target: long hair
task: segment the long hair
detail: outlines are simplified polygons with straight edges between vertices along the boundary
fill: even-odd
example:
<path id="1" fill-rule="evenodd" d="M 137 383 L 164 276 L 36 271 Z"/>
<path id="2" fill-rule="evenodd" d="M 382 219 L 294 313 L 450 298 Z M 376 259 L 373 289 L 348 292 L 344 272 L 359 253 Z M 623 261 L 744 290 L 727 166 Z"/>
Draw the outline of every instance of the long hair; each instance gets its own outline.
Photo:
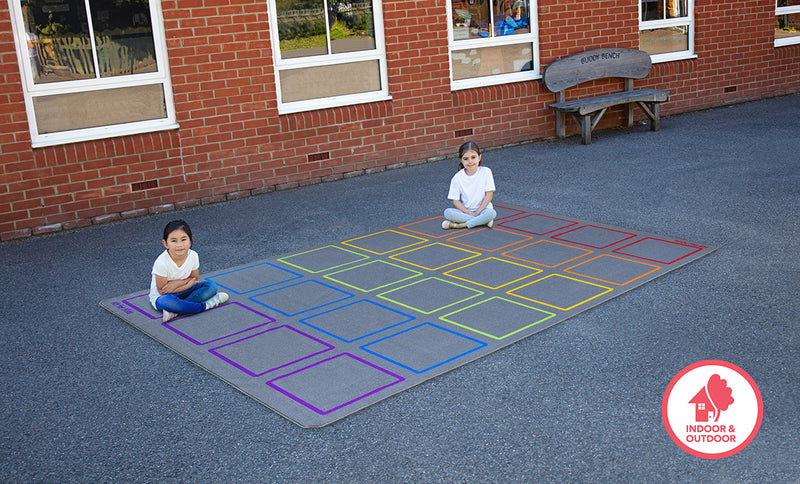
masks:
<path id="1" fill-rule="evenodd" d="M 464 168 L 464 164 L 460 161 L 464 154 L 470 151 L 475 151 L 480 157 L 481 151 L 479 147 L 474 141 L 468 141 L 460 146 L 458 154 L 459 159 L 459 163 L 457 171 L 458 171 Z M 482 159 L 479 163 L 479 166 L 482 166 Z"/>

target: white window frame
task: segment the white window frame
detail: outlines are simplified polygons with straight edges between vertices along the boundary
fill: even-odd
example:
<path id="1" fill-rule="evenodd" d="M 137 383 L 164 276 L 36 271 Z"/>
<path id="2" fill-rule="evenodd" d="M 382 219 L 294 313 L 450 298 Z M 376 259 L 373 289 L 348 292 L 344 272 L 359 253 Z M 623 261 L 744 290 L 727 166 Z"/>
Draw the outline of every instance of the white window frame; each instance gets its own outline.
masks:
<path id="1" fill-rule="evenodd" d="M 459 90 L 524 81 L 541 79 L 540 66 L 538 23 L 538 0 L 530 0 L 529 10 L 530 34 L 517 34 L 486 38 L 454 40 L 454 35 L 452 21 L 453 16 L 452 9 L 452 4 L 451 0 L 445 0 L 448 24 L 449 67 L 451 90 Z M 455 80 L 453 74 L 453 55 L 454 51 L 509 45 L 526 44 L 530 43 L 533 65 L 531 70 L 526 71 Z"/>
<path id="2" fill-rule="evenodd" d="M 8 0 L 9 10 L 12 14 L 13 30 L 17 51 L 17 55 L 22 81 L 26 109 L 33 148 L 101 139 L 178 128 L 176 118 L 169 72 L 161 6 L 159 0 L 150 0 L 149 3 L 158 72 L 100 78 L 86 79 L 35 84 L 30 62 L 28 58 L 27 34 L 19 0 Z M 166 117 L 159 119 L 39 134 L 34 108 L 34 98 L 61 94 L 80 93 L 118 88 L 133 87 L 154 84 L 163 85 Z"/>
<path id="3" fill-rule="evenodd" d="M 651 62 L 656 63 L 695 58 L 697 57 L 694 51 L 695 27 L 695 19 L 694 14 L 695 8 L 695 4 L 694 0 L 686 0 L 688 13 L 687 17 L 681 17 L 672 19 L 654 20 L 643 21 L 642 15 L 641 0 L 637 0 L 639 13 L 639 28 L 640 36 L 642 31 L 659 29 L 660 28 L 679 27 L 688 25 L 688 50 L 651 55 Z"/>
<path id="4" fill-rule="evenodd" d="M 775 1 L 776 7 L 775 16 L 785 15 L 790 14 L 800 14 L 800 5 L 793 6 L 777 7 L 777 0 Z M 774 39 L 774 46 L 776 47 L 800 44 L 800 35 L 781 39 Z"/>
<path id="5" fill-rule="evenodd" d="M 382 101 L 391 100 L 388 87 L 388 79 L 384 32 L 382 0 L 371 0 L 375 35 L 375 49 L 369 50 L 281 59 L 277 9 L 275 0 L 268 0 L 270 16 L 270 35 L 273 51 L 273 57 L 275 64 L 275 83 L 279 114 L 285 114 Z M 379 75 L 380 89 L 376 91 L 288 102 L 283 102 L 280 77 L 281 71 L 354 63 L 364 61 L 377 61 L 379 65 Z M 330 38 L 328 38 L 328 52 L 330 52 Z M 328 18 L 325 14 L 325 21 L 328 29 Z M 327 0 L 324 0 L 325 9 L 327 13 Z"/>

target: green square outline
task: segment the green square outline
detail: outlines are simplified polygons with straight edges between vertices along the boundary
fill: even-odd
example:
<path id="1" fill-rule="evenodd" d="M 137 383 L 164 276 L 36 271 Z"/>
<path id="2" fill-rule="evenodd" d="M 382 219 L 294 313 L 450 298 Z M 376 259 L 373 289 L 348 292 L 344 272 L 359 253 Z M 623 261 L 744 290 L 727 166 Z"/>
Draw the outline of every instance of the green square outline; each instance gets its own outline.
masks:
<path id="1" fill-rule="evenodd" d="M 506 298 L 499 296 L 494 296 L 490 298 L 476 303 L 461 309 L 452 312 L 442 316 L 439 319 L 446 322 L 491 338 L 497 340 L 501 340 L 513 335 L 556 316 L 556 314 Z M 466 310 L 493 300 L 494 299 L 498 299 L 531 309 L 549 315 L 541 319 L 507 334 L 499 337 L 489 333 L 484 332 L 466 325 L 458 323 L 447 318 L 452 315 Z"/>
<path id="2" fill-rule="evenodd" d="M 382 255 L 395 251 L 414 246 L 428 241 L 429 239 L 403 233 L 393 229 L 388 229 L 343 241 L 341 244 L 356 248 L 373 254 Z M 411 238 L 419 239 L 421 241 L 395 248 L 382 252 L 376 252 L 354 244 L 348 243 L 358 240 L 380 234 L 387 232 L 391 232 Z"/>
<path id="3" fill-rule="evenodd" d="M 323 277 L 325 278 L 348 287 L 364 292 L 370 292 L 417 277 L 424 273 L 417 271 L 395 264 L 386 261 L 381 259 L 377 259 L 369 262 L 331 273 Z M 406 271 L 413 273 L 413 275 L 370 289 L 366 289 L 346 283 L 333 277 L 334 275 L 356 269 L 374 263 L 382 263 L 405 270 Z"/>
<path id="4" fill-rule="evenodd" d="M 459 284 L 436 277 L 430 277 L 387 291 L 376 295 L 380 298 L 406 308 L 425 314 L 431 314 L 435 312 L 485 294 L 483 291 L 478 290 Z M 384 296 L 387 294 L 408 287 L 412 285 L 421 283 L 434 279 L 447 284 L 453 285 L 478 293 L 468 297 L 429 311 L 424 311 L 413 306 L 408 305 Z"/>
<path id="5" fill-rule="evenodd" d="M 340 267 L 369 259 L 371 257 L 345 248 L 340 247 L 336 245 L 331 244 L 329 245 L 312 249 L 302 252 L 279 258 L 277 260 L 285 264 L 307 272 L 316 274 Z M 284 260 L 294 257 L 325 249 L 330 247 L 345 251 L 359 256 L 362 258 L 356 260 L 314 271 L 299 265 Z"/>

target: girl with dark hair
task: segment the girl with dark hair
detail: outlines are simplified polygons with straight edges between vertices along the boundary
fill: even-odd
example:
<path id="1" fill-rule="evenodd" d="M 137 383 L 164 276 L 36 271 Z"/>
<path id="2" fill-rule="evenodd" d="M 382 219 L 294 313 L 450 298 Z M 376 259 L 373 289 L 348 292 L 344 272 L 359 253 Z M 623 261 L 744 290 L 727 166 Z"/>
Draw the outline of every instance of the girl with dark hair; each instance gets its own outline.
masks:
<path id="1" fill-rule="evenodd" d="M 164 230 L 162 243 L 166 250 L 156 259 L 152 269 L 150 300 L 155 309 L 162 311 L 164 323 L 180 315 L 198 313 L 225 303 L 229 297 L 227 293 L 219 292 L 217 285 L 212 281 L 199 281 L 199 255 L 191 248 L 193 240 L 190 227 L 184 220 L 176 220 L 167 224 Z"/>
<path id="2" fill-rule="evenodd" d="M 480 149 L 476 143 L 470 141 L 463 144 L 459 150 L 459 162 L 458 170 L 451 180 L 448 196 L 455 208 L 447 208 L 444 212 L 445 219 L 442 224 L 442 229 L 461 228 L 471 228 L 477 226 L 486 225 L 491 228 L 493 224 L 496 214 L 491 202 L 495 188 L 492 172 L 489 168 L 482 165 Z"/>

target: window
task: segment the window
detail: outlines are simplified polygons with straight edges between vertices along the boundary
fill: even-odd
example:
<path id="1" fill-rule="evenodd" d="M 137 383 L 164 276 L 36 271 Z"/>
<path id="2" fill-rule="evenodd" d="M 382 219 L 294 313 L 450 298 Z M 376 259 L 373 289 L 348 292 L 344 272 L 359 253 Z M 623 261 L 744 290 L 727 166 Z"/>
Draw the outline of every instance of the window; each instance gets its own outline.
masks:
<path id="1" fill-rule="evenodd" d="M 449 0 L 447 13 L 450 20 L 448 31 L 451 68 L 451 85 L 453 89 L 460 89 L 532 79 L 539 77 L 539 63 L 536 21 L 536 4 L 531 0 Z"/>
<path id="2" fill-rule="evenodd" d="M 653 62 L 666 61 L 694 57 L 694 19 L 693 14 L 694 0 L 640 0 L 640 49 L 647 52 L 652 56 Z"/>
<path id="3" fill-rule="evenodd" d="M 13 19 L 33 146 L 44 146 L 176 127 L 175 116 L 167 70 L 160 6 L 159 0 L 11 0 Z"/>
<path id="4" fill-rule="evenodd" d="M 796 44 L 800 44 L 800 0 L 776 0 L 776 16 L 774 46 L 779 46 Z"/>
<path id="5" fill-rule="evenodd" d="M 271 16 L 273 39 L 279 112 L 284 113 L 303 111 L 389 99 L 381 8 L 377 0 L 356 1 L 332 0 L 270 0 Z"/>

